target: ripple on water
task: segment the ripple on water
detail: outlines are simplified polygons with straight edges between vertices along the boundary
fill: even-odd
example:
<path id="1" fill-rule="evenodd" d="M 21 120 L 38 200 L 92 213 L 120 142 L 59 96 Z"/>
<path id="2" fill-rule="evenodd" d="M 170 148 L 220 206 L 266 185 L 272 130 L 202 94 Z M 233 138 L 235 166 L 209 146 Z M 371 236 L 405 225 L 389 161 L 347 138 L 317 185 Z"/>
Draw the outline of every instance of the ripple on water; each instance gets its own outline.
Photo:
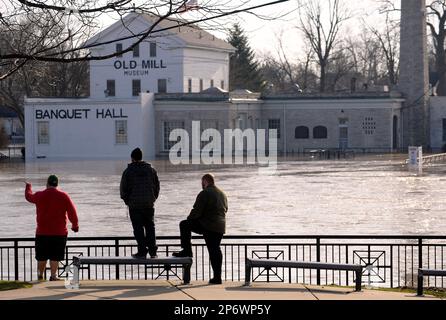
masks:
<path id="1" fill-rule="evenodd" d="M 371 234 L 415 234 L 420 232 L 432 234 L 443 234 L 446 229 L 445 213 L 446 181 L 438 172 L 446 172 L 446 166 L 431 167 L 420 177 L 416 177 L 403 170 L 400 164 L 401 159 L 371 156 L 350 161 L 283 161 L 278 164 L 279 175 L 263 175 L 253 166 L 214 167 L 211 171 L 216 175 L 218 185 L 227 192 L 229 201 L 228 234 L 340 234 L 364 233 Z M 49 173 L 57 173 L 61 179 L 61 188 L 70 194 L 78 209 L 81 223 L 81 236 L 112 235 L 131 235 L 132 231 L 127 210 L 119 196 L 119 184 L 122 171 L 127 165 L 126 161 L 81 161 L 39 162 L 27 164 L 3 163 L 0 167 L 0 237 L 11 236 L 32 236 L 35 228 L 35 207 L 23 200 L 24 179 L 31 181 L 35 191 L 43 188 Z M 156 205 L 157 235 L 178 235 L 178 222 L 187 216 L 201 187 L 200 178 L 203 173 L 210 171 L 208 167 L 197 166 L 184 168 L 174 167 L 164 160 L 156 160 L 153 165 L 158 169 L 161 185 L 161 193 Z"/>

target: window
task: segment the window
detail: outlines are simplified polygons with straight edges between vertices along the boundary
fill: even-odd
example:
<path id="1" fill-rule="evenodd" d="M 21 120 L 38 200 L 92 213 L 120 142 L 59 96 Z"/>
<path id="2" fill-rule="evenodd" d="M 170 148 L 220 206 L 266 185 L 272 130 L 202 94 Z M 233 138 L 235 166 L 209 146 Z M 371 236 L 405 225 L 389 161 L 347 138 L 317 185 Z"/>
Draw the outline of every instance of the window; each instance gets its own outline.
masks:
<path id="1" fill-rule="evenodd" d="M 323 126 L 317 126 L 313 128 L 313 138 L 316 139 L 327 139 L 328 135 L 327 130 L 327 128 Z"/>
<path id="2" fill-rule="evenodd" d="M 200 92 L 203 91 L 203 79 L 200 79 L 199 84 L 199 90 Z"/>
<path id="3" fill-rule="evenodd" d="M 158 79 L 158 93 L 166 93 L 167 91 L 167 80 L 165 79 Z"/>
<path id="4" fill-rule="evenodd" d="M 347 118 L 339 118 L 339 125 L 348 125 L 349 119 Z"/>
<path id="5" fill-rule="evenodd" d="M 107 80 L 107 85 L 106 94 L 104 95 L 109 96 L 115 96 L 115 80 Z"/>
<path id="6" fill-rule="evenodd" d="M 214 81 L 212 78 L 210 81 L 210 87 L 214 87 Z"/>
<path id="7" fill-rule="evenodd" d="M 155 42 L 150 42 L 150 57 L 156 57 L 157 55 L 157 47 Z"/>
<path id="8" fill-rule="evenodd" d="M 295 138 L 298 139 L 309 139 L 309 128 L 305 126 L 297 126 L 295 130 Z"/>
<path id="9" fill-rule="evenodd" d="M 140 56 L 139 44 L 137 44 L 133 49 L 133 57 L 135 57 L 135 58 Z"/>
<path id="10" fill-rule="evenodd" d="M 169 141 L 169 137 L 171 132 L 175 129 L 184 129 L 184 122 L 182 121 L 166 121 L 164 122 L 163 131 L 163 145 L 164 151 L 168 151 L 179 141 Z"/>
<path id="11" fill-rule="evenodd" d="M 223 88 L 224 90 L 224 84 L 225 84 L 224 80 L 221 80 L 220 86 L 222 90 Z"/>
<path id="12" fill-rule="evenodd" d="M 49 144 L 49 122 L 47 121 L 41 121 L 37 122 L 37 128 L 38 140 L 38 144 Z"/>
<path id="13" fill-rule="evenodd" d="M 139 79 L 136 79 L 132 80 L 132 96 L 139 96 L 139 95 L 141 91 L 141 80 Z"/>
<path id="14" fill-rule="evenodd" d="M 127 144 L 127 120 L 116 120 L 115 123 L 115 143 L 118 144 Z"/>
<path id="15" fill-rule="evenodd" d="M 280 125 L 280 119 L 269 119 L 268 122 L 268 128 L 269 130 L 274 129 L 278 130 L 277 131 L 277 139 L 280 139 L 281 134 Z"/>
<path id="16" fill-rule="evenodd" d="M 120 54 L 116 55 L 116 57 L 122 57 L 122 53 L 121 52 L 123 51 L 123 47 L 122 43 L 117 43 L 116 46 L 116 52 Z"/>
<path id="17" fill-rule="evenodd" d="M 374 121 L 373 117 L 365 117 L 363 122 L 362 125 L 363 131 L 365 135 L 372 135 L 375 133 L 376 127 L 376 121 Z"/>
<path id="18" fill-rule="evenodd" d="M 192 91 L 192 79 L 188 79 L 188 93 L 191 93 Z"/>

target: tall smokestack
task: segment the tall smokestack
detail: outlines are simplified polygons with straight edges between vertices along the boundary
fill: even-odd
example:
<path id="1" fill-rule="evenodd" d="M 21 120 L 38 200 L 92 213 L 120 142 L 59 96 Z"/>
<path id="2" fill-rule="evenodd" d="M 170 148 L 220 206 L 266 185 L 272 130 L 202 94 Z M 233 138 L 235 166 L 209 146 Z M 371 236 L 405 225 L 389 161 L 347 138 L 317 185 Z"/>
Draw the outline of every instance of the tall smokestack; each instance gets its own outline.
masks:
<path id="1" fill-rule="evenodd" d="M 403 146 L 407 147 L 408 145 L 428 147 L 429 143 L 429 84 L 428 67 L 426 9 L 425 4 L 425 0 L 401 0 L 400 63 L 399 89 L 405 98 L 402 115 L 403 119 Z"/>

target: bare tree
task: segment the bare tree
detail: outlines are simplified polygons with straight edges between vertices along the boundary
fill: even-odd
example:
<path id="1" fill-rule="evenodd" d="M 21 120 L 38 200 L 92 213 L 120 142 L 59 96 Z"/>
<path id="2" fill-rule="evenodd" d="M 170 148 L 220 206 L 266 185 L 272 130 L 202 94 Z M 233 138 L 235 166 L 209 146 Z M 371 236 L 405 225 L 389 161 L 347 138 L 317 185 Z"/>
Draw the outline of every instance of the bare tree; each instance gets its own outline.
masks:
<path id="1" fill-rule="evenodd" d="M 437 91 L 437 95 L 446 96 L 446 54 L 445 50 L 446 30 L 445 31 L 446 23 L 446 0 L 436 0 L 438 1 L 433 1 L 427 6 L 428 12 L 428 21 L 427 23 L 431 33 L 434 46 L 435 50 L 435 63 L 438 80 Z"/>
<path id="2" fill-rule="evenodd" d="M 88 93 L 88 77 L 84 77 L 88 72 L 88 61 L 77 61 L 69 63 L 57 63 L 37 61 L 29 61 L 0 82 L 0 104 L 16 112 L 23 127 L 24 123 L 23 104 L 25 96 L 32 97 L 65 97 L 69 96 L 73 97 L 86 96 Z M 4 34 L 2 38 L 7 40 L 8 45 L 13 45 L 26 51 L 27 46 L 32 45 L 23 32 L 12 33 Z M 23 22 L 22 30 L 34 29 L 35 27 L 31 22 L 27 25 Z M 67 56 L 74 58 L 80 54 L 79 52 L 71 52 Z M 60 37 L 60 33 L 56 32 L 51 34 L 56 39 Z M 72 47 L 68 42 L 61 45 L 63 48 Z"/>
<path id="3" fill-rule="evenodd" d="M 18 70 L 31 61 L 58 62 L 70 62 L 96 60 L 104 60 L 116 56 L 118 53 L 92 55 L 88 49 L 94 46 L 104 45 L 106 43 L 96 43 L 86 46 L 84 41 L 99 29 L 101 20 L 112 15 L 118 18 L 126 28 L 126 23 L 123 18 L 127 13 L 134 12 L 149 14 L 156 17 L 155 22 L 144 31 L 129 36 L 131 44 L 122 50 L 120 54 L 128 52 L 144 40 L 156 33 L 164 31 L 157 27 L 161 21 L 185 12 L 190 8 L 190 0 L 160 0 L 144 1 L 122 0 L 53 0 L 49 1 L 31 0 L 4 0 L 0 7 L 0 34 L 21 34 L 20 38 L 15 38 L 12 42 L 0 35 L 0 80 L 4 79 Z M 197 18 L 188 21 L 184 20 L 177 25 L 189 25 L 201 22 L 207 23 L 215 19 L 244 12 L 249 12 L 255 14 L 254 9 L 285 2 L 290 0 L 277 0 L 259 4 L 252 0 L 228 0 L 223 2 L 216 0 L 208 0 L 199 6 L 195 4 L 193 8 L 197 11 Z M 24 41 L 26 46 L 17 45 Z M 117 39 L 111 42 L 124 40 Z M 79 53 L 75 56 L 70 54 Z M 65 46 L 70 43 L 70 47 Z M 53 36 L 57 33 L 58 37 Z"/>
<path id="4" fill-rule="evenodd" d="M 328 65 L 330 61 L 331 55 L 338 44 L 339 38 L 339 33 L 344 22 L 350 18 L 350 14 L 348 10 L 342 6 L 340 0 L 309 0 L 300 3 L 301 13 L 300 21 L 298 28 L 309 42 L 316 56 L 320 71 L 320 91 L 325 93 L 326 87 L 326 76 Z"/>
<path id="5" fill-rule="evenodd" d="M 389 79 L 389 84 L 391 87 L 395 86 L 398 82 L 399 56 L 399 31 L 400 25 L 399 21 L 393 21 L 390 16 L 389 12 L 386 12 L 385 23 L 384 28 L 380 30 L 374 27 L 369 27 L 370 31 L 371 31 L 378 42 L 380 46 L 381 51 L 383 52 L 386 63 L 388 79 Z"/>
<path id="6" fill-rule="evenodd" d="M 276 37 L 278 45 L 274 56 L 270 54 L 265 55 L 262 57 L 261 70 L 263 77 L 270 85 L 266 87 L 269 92 L 279 93 L 300 92 L 308 92 L 317 91 L 317 77 L 314 72 L 314 53 L 311 47 L 306 44 L 303 46 L 304 54 L 302 58 L 296 57 L 292 58 L 289 53 L 286 52 L 283 40 L 283 32 L 280 32 Z"/>
<path id="7" fill-rule="evenodd" d="M 437 75 L 437 95 L 446 96 L 446 28 L 446 0 L 427 0 L 426 5 L 427 23 L 430 33 L 434 48 L 435 63 L 435 71 Z M 388 12 L 399 11 L 399 1 L 393 0 L 382 0 L 382 12 Z"/>
<path id="8" fill-rule="evenodd" d="M 149 37 L 154 37 L 169 29 L 157 27 L 161 21 L 170 18 L 177 18 L 175 27 L 200 23 L 205 24 L 207 29 L 219 24 L 215 19 L 242 13 L 255 14 L 255 9 L 282 3 L 290 0 L 272 0 L 259 4 L 253 0 L 227 0 L 223 2 L 216 0 L 207 0 L 198 5 L 196 1 L 184 0 L 154 0 L 150 1 L 128 0 L 52 0 L 48 1 L 34 0 L 3 0 L 0 4 L 0 103 L 18 113 L 20 120 L 23 124 L 23 104 L 24 96 L 85 96 L 89 85 L 85 76 L 88 72 L 88 60 L 104 60 L 130 51 L 140 43 Z M 86 45 L 86 40 L 99 30 L 103 19 L 112 16 L 130 31 L 127 20 L 123 17 L 132 12 L 148 14 L 154 17 L 154 23 L 138 34 L 130 33 L 127 37 L 114 39 L 108 42 L 98 42 Z M 125 39 L 131 40 L 123 42 L 129 44 L 120 52 L 102 54 L 96 49 L 93 54 L 89 49 L 115 42 L 121 42 Z M 179 15 L 186 12 L 194 12 L 190 20 L 181 19 Z M 258 16 L 263 19 L 274 19 L 273 15 L 268 17 Z"/>

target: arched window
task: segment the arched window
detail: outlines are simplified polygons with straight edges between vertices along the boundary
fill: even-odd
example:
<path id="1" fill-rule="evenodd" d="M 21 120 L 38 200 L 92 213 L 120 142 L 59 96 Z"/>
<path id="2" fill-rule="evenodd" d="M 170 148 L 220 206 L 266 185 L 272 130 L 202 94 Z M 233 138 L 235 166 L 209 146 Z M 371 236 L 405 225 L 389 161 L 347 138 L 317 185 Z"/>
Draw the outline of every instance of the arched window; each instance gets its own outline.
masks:
<path id="1" fill-rule="evenodd" d="M 305 126 L 299 126 L 295 128 L 295 138 L 298 139 L 308 139 L 309 137 L 309 128 Z"/>
<path id="2" fill-rule="evenodd" d="M 328 134 L 327 133 L 327 128 L 323 126 L 317 126 L 313 128 L 313 138 L 316 139 L 327 139 Z"/>

